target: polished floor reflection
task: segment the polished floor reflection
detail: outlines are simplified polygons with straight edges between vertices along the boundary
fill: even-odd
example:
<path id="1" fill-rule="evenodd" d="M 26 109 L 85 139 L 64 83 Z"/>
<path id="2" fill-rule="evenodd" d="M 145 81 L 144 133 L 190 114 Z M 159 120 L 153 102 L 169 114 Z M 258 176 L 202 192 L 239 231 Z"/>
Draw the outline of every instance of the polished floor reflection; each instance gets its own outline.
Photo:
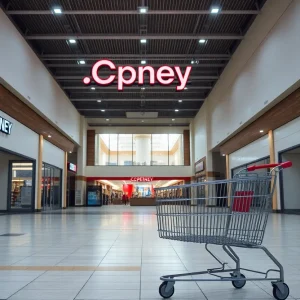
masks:
<path id="1" fill-rule="evenodd" d="M 205 253 L 202 245 L 168 241 L 158 239 L 155 208 L 147 208 L 116 206 L 108 207 L 79 208 L 45 214 L 0 215 L 0 234 L 24 234 L 12 236 L 0 236 L 0 299 L 25 300 L 70 300 L 74 299 L 87 300 L 113 300 L 161 299 L 158 293 L 160 283 L 159 276 L 170 273 L 196 271 L 216 266 L 214 261 Z M 299 283 L 300 273 L 300 216 L 292 215 L 274 215 L 270 217 L 266 233 L 265 244 L 284 265 L 286 280 L 290 287 L 290 299 L 300 299 L 300 287 Z M 196 299 L 221 300 L 232 299 L 273 299 L 270 282 L 248 282 L 242 290 L 235 290 L 230 283 L 189 283 L 176 283 L 173 300 Z M 274 267 L 262 253 L 243 249 L 236 251 L 241 255 L 243 267 L 256 268 L 263 270 Z M 216 252 L 221 254 L 217 246 Z"/>

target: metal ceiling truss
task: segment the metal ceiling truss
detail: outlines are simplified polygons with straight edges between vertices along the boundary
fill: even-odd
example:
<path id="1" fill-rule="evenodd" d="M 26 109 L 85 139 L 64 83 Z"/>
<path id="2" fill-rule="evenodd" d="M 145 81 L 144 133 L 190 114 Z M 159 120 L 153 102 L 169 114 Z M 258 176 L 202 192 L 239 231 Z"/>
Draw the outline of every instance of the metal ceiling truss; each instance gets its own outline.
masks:
<path id="1" fill-rule="evenodd" d="M 121 102 L 131 101 L 138 102 L 142 101 L 151 102 L 158 102 L 162 101 L 169 102 L 178 102 L 178 99 L 182 100 L 184 102 L 202 102 L 206 99 L 204 98 L 182 98 L 174 99 L 176 98 L 169 99 L 165 98 L 161 99 L 162 98 L 133 98 L 127 99 L 113 98 L 110 98 L 102 100 L 104 102 L 118 102 L 123 101 Z M 69 99 L 73 102 L 95 102 L 102 98 L 100 97 L 96 97 L 98 98 L 71 98 Z"/>

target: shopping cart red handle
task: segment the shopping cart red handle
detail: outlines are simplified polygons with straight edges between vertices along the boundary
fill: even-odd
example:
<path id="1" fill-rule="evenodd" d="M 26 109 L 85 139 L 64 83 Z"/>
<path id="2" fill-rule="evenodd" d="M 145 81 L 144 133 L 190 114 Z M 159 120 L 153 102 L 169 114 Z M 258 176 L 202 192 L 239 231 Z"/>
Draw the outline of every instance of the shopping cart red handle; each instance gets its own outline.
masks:
<path id="1" fill-rule="evenodd" d="M 250 171 L 254 171 L 258 169 L 262 169 L 271 168 L 279 167 L 284 168 L 282 169 L 288 168 L 292 166 L 292 162 L 291 161 L 287 161 L 287 162 L 271 164 L 255 165 L 247 167 L 247 170 Z"/>

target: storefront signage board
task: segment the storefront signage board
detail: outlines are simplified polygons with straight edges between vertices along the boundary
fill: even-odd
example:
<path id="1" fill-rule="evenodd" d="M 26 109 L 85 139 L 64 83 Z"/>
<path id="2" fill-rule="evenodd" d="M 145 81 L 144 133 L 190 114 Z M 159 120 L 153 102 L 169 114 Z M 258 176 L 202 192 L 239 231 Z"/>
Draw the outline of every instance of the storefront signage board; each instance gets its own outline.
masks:
<path id="1" fill-rule="evenodd" d="M 69 163 L 68 164 L 68 170 L 75 173 L 77 172 L 77 166 L 75 164 Z"/>
<path id="2" fill-rule="evenodd" d="M 151 182 L 153 181 L 153 177 L 133 177 L 129 180 L 132 182 Z"/>
<path id="3" fill-rule="evenodd" d="M 0 116 L 0 132 L 1 132 L 7 135 L 10 135 L 12 130 L 13 123 L 5 119 Z"/>

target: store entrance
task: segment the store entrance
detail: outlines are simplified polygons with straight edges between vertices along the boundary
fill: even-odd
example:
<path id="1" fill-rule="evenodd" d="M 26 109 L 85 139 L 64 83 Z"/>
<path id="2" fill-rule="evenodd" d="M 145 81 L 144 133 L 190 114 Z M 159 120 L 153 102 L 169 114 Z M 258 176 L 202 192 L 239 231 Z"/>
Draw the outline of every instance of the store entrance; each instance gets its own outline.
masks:
<path id="1" fill-rule="evenodd" d="M 58 168 L 45 163 L 43 163 L 42 172 L 42 209 L 45 211 L 49 211 L 59 209 L 62 207 L 62 188 L 61 190 L 62 184 L 62 170 Z"/>
<path id="2" fill-rule="evenodd" d="M 281 208 L 284 213 L 300 214 L 300 197 L 298 192 L 297 192 L 300 181 L 300 144 L 292 148 L 287 149 L 279 153 L 279 161 L 282 162 L 291 161 L 293 164 L 292 168 L 289 168 L 280 173 L 280 194 Z"/>

